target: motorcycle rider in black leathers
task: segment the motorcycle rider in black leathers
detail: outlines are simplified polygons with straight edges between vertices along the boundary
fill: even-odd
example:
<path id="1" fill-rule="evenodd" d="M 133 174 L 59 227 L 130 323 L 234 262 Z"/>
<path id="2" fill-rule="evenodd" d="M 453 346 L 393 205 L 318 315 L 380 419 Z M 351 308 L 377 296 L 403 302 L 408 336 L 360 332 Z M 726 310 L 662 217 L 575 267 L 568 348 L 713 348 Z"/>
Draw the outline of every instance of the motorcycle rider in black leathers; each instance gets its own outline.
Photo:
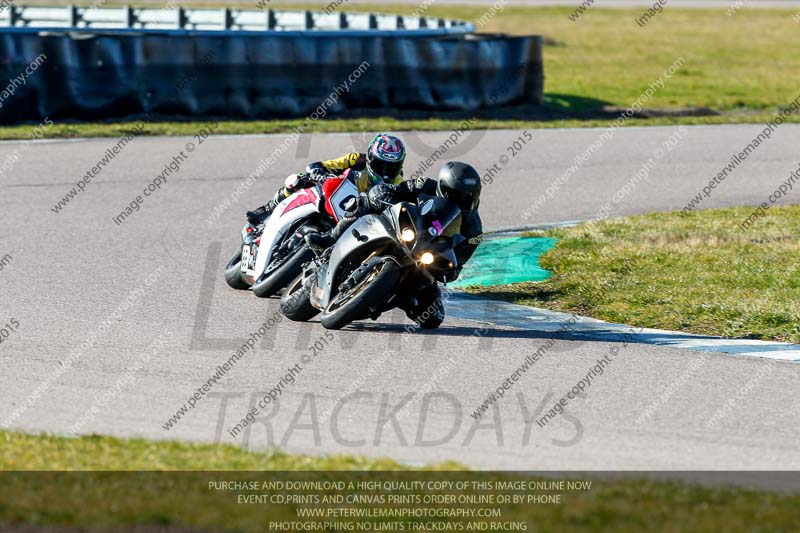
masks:
<path id="1" fill-rule="evenodd" d="M 378 184 L 370 189 L 366 196 L 361 196 L 358 201 L 353 203 L 347 214 L 330 233 L 310 233 L 305 235 L 305 240 L 314 251 L 320 252 L 333 245 L 336 241 L 359 217 L 372 213 L 380 213 L 386 208 L 385 202 L 394 203 L 403 201 L 414 202 L 421 195 L 438 196 L 450 199 L 459 206 L 462 211 L 460 234 L 466 239 L 454 248 L 459 268 L 448 276 L 447 281 L 451 282 L 457 279 L 462 267 L 471 257 L 483 238 L 482 222 L 478 212 L 482 184 L 480 176 L 475 168 L 465 163 L 457 162 L 448 162 L 440 170 L 436 180 L 423 177 L 405 181 L 395 186 L 387 183 Z M 423 328 L 436 328 L 444 319 L 444 306 L 438 285 L 434 284 L 418 293 L 410 308 L 404 309 L 409 317 Z"/>

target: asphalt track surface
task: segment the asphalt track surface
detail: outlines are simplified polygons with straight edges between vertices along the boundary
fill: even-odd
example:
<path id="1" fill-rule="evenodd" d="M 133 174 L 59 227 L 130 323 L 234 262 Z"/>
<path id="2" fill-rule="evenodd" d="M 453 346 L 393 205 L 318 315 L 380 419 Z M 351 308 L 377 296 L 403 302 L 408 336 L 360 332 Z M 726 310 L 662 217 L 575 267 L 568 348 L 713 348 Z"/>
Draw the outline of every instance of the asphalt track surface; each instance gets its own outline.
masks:
<path id="1" fill-rule="evenodd" d="M 414 465 L 453 459 L 475 468 L 539 470 L 780 470 L 800 468 L 797 364 L 644 345 L 561 339 L 476 423 L 470 413 L 553 334 L 449 318 L 438 332 L 402 334 L 409 322 L 398 312 L 341 331 L 308 363 L 301 362 L 326 331 L 316 322 L 300 325 L 284 321 L 275 325 L 173 428 L 165 430 L 163 425 L 278 308 L 278 301 L 226 288 L 221 268 L 237 248 L 244 213 L 270 196 L 284 176 L 314 157 L 334 156 L 361 140 L 360 134 L 303 136 L 217 220 L 209 223 L 209 215 L 286 136 L 213 137 L 201 144 L 190 138 L 136 138 L 58 215 L 50 209 L 116 141 L 111 139 L 0 144 L 0 158 L 19 150 L 20 158 L 0 175 L 1 255 L 11 255 L 0 271 L 1 324 L 16 320 L 16 330 L 0 344 L 0 427 L 31 431 L 95 433 L 208 442 L 232 442 L 255 448 L 277 446 L 288 451 L 315 454 L 349 453 L 390 457 Z M 590 217 L 627 182 L 676 128 L 621 129 L 539 210 L 523 221 L 520 214 L 601 132 L 595 129 L 533 131 L 533 139 L 486 187 L 481 209 L 487 230 Z M 762 129 L 758 126 L 689 127 L 686 139 L 659 161 L 647 179 L 621 201 L 612 216 L 680 208 Z M 797 166 L 798 126 L 784 125 L 703 203 L 703 208 L 761 203 Z M 520 131 L 489 131 L 465 136 L 448 157 L 470 160 L 483 171 L 496 163 Z M 558 417 L 542 428 L 535 421 L 611 350 L 618 351 L 605 372 Z M 181 150 L 188 156 L 177 173 L 120 226 L 111 222 Z M 234 438 L 227 432 L 298 362 L 303 370 L 243 433 Z M 413 170 L 450 132 L 405 135 L 412 152 L 406 168 Z M 707 422 L 732 398 L 738 406 L 712 426 Z M 431 390 L 436 393 L 396 414 L 409 394 L 419 398 Z"/>

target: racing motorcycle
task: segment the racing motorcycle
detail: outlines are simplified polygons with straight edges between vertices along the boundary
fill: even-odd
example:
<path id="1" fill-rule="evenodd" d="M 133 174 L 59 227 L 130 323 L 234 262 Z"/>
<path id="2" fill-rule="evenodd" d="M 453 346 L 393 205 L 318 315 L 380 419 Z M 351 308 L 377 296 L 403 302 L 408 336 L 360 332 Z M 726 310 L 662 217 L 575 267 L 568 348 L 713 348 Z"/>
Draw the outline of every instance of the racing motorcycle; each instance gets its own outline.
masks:
<path id="1" fill-rule="evenodd" d="M 347 203 L 358 196 L 358 190 L 353 181 L 344 176 L 330 176 L 321 183 L 309 188 L 299 190 L 279 203 L 265 223 L 256 228 L 245 225 L 241 233 L 242 242 L 241 249 L 229 262 L 225 268 L 225 280 L 231 288 L 242 290 L 251 289 L 257 297 L 268 297 L 276 294 L 294 279 L 302 270 L 302 266 L 312 260 L 314 255 L 304 241 L 304 235 L 311 231 L 329 231 L 344 214 Z"/>
<path id="2" fill-rule="evenodd" d="M 456 204 L 445 198 L 425 196 L 413 203 L 403 202 L 388 205 L 382 213 L 360 217 L 334 246 L 313 260 L 301 275 L 288 286 L 281 299 L 281 312 L 293 321 L 306 321 L 321 313 L 321 323 L 327 329 L 340 329 L 354 321 L 369 318 L 375 320 L 382 313 L 399 306 L 423 328 L 439 327 L 441 319 L 428 320 L 421 311 L 425 308 L 416 297 L 421 289 L 443 281 L 459 269 L 454 248 L 465 239 L 459 234 L 461 211 Z"/>

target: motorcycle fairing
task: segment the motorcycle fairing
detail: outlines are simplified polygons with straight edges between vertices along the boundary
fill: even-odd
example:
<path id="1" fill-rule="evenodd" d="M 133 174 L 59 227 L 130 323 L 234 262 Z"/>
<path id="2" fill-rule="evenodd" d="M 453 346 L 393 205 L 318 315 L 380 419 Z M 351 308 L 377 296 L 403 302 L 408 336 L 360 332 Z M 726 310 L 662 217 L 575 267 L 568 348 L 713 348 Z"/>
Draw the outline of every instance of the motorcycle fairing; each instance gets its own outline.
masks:
<path id="1" fill-rule="evenodd" d="M 262 233 L 254 270 L 254 280 L 258 280 L 264 273 L 269 264 L 276 245 L 280 243 L 287 231 L 300 219 L 319 212 L 320 194 L 315 188 L 308 188 L 299 191 L 291 195 L 278 204 L 266 223 Z"/>
<path id="2" fill-rule="evenodd" d="M 379 215 L 367 215 L 357 220 L 337 241 L 333 248 L 329 259 L 318 272 L 318 281 L 311 295 L 312 302 L 321 309 L 326 308 L 335 294 L 334 284 L 340 271 L 349 261 L 354 260 L 363 261 L 373 251 L 388 245 L 394 245 L 393 229 L 388 226 L 384 218 Z"/>
<path id="3" fill-rule="evenodd" d="M 328 177 L 322 184 L 323 197 L 325 198 L 325 211 L 337 222 L 346 215 L 345 205 L 352 199 L 358 197 L 358 190 L 355 184 L 344 175 L 339 177 Z"/>

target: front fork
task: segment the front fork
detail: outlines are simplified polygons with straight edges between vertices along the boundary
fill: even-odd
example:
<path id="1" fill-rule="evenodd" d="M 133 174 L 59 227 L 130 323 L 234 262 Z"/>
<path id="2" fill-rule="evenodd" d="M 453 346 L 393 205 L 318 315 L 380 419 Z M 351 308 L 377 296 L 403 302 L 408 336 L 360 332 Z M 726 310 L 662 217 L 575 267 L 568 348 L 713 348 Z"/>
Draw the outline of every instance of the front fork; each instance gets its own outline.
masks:
<path id="1" fill-rule="evenodd" d="M 416 297 L 417 293 L 426 288 L 437 283 L 436 279 L 431 273 L 424 269 L 418 267 L 416 268 L 408 268 L 401 279 L 399 284 L 404 290 L 397 292 L 402 292 L 405 296 L 397 306 L 404 310 L 408 308 L 419 306 L 419 302 Z"/>

